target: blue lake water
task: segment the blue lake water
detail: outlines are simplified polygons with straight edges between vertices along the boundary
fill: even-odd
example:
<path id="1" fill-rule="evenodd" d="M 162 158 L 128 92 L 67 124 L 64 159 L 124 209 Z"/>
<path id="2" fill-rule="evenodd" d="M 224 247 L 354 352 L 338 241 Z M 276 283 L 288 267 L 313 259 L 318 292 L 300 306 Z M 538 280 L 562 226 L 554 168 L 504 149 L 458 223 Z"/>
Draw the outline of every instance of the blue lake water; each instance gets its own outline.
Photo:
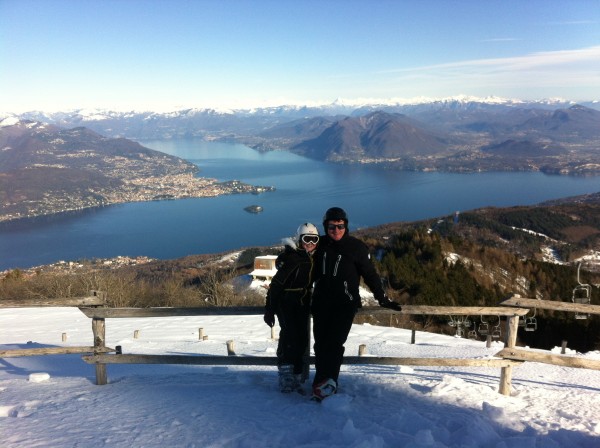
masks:
<path id="1" fill-rule="evenodd" d="M 351 229 L 399 221 L 410 221 L 441 216 L 486 206 L 530 205 L 547 200 L 600 191 L 600 177 L 551 176 L 539 173 L 487 173 L 465 174 L 400 172 L 367 166 L 329 164 L 307 159 L 285 152 L 258 153 L 245 145 L 189 140 L 141 141 L 145 146 L 184 158 L 197 164 L 201 168 L 200 176 L 216 178 L 223 181 L 235 179 L 257 185 L 274 185 L 278 190 L 258 195 L 236 195 L 206 198 L 124 204 L 28 220 L 0 225 L 0 270 L 19 267 L 24 268 L 51 263 L 56 261 L 143 255 L 164 259 L 176 258 L 192 254 L 213 253 L 246 247 L 276 244 L 284 237 L 292 235 L 299 224 L 309 220 L 319 227 L 324 211 L 331 206 L 343 207 L 349 213 Z M 252 214 L 244 211 L 244 206 L 259 204 L 265 209 L 262 213 Z"/>

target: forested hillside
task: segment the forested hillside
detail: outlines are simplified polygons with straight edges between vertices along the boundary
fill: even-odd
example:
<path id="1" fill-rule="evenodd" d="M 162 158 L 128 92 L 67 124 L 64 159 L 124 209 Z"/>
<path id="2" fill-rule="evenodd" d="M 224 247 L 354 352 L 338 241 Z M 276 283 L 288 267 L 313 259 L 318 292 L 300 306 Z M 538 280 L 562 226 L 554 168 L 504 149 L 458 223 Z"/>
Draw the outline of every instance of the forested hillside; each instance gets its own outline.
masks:
<path id="1" fill-rule="evenodd" d="M 404 303 L 430 305 L 494 306 L 512 294 L 543 300 L 572 301 L 577 286 L 583 284 L 591 286 L 591 304 L 600 304 L 600 208 L 596 197 L 585 197 L 576 201 L 527 207 L 482 209 L 443 218 L 415 223 L 390 224 L 376 228 L 362 230 L 359 234 L 378 256 L 378 267 L 387 284 L 391 294 Z M 576 319 L 572 313 L 546 311 L 536 310 L 538 330 L 521 334 L 522 343 L 548 348 L 567 340 L 579 350 L 585 351 L 600 348 L 600 328 L 598 316 L 591 316 L 587 319 Z M 443 328 L 444 319 L 438 319 L 435 323 Z M 579 279 L 576 273 L 581 263 Z"/>

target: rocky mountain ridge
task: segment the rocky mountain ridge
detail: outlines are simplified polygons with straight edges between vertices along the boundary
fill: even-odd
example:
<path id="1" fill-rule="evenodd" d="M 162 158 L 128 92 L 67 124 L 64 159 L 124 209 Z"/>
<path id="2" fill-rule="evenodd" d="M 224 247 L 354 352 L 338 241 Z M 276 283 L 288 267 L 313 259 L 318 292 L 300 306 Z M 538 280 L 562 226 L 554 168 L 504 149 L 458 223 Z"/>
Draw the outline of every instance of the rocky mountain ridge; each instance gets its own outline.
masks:
<path id="1" fill-rule="evenodd" d="M 313 158 L 330 161 L 350 161 L 387 160 L 410 156 L 425 156 L 442 153 L 446 150 L 448 142 L 423 128 L 419 124 L 402 114 L 391 114 L 383 112 L 374 112 L 358 117 L 346 117 L 334 122 L 317 137 L 305 140 L 291 148 L 293 152 Z"/>

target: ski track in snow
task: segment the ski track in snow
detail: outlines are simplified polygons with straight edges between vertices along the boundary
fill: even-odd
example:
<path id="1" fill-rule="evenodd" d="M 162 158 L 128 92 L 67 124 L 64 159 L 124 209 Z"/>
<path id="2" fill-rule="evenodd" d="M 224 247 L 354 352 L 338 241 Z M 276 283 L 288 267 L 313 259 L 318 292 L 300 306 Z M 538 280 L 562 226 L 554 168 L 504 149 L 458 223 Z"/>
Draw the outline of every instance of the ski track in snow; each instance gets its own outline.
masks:
<path id="1" fill-rule="evenodd" d="M 0 429 L 3 447 L 251 447 L 543 447 L 600 447 L 600 372 L 529 363 L 513 369 L 513 392 L 510 397 L 498 394 L 500 368 L 430 367 L 351 365 L 343 366 L 338 393 L 320 403 L 309 401 L 309 384 L 305 384 L 306 395 L 281 393 L 276 389 L 277 375 L 275 367 L 245 366 L 107 365 L 109 385 L 95 386 L 94 367 L 83 362 L 77 354 L 0 359 Z M 277 342 L 270 339 L 270 331 L 259 316 L 208 316 L 197 318 L 107 319 L 107 346 L 122 345 L 124 353 L 205 354 L 226 354 L 225 341 L 235 339 L 236 354 L 273 356 Z M 91 321 L 74 308 L 0 309 L 0 348 L 91 344 Z M 366 344 L 368 355 L 414 357 L 490 357 L 504 346 L 497 341 L 488 349 L 483 342 L 417 331 L 416 344 L 410 345 L 410 331 L 366 325 L 354 325 L 346 345 L 349 356 L 357 354 L 359 344 Z M 206 341 L 197 341 L 200 326 L 210 338 Z M 69 335 L 66 343 L 59 342 L 63 331 Z M 600 360 L 599 352 L 584 355 Z M 135 329 L 140 329 L 139 339 L 132 338 Z"/>

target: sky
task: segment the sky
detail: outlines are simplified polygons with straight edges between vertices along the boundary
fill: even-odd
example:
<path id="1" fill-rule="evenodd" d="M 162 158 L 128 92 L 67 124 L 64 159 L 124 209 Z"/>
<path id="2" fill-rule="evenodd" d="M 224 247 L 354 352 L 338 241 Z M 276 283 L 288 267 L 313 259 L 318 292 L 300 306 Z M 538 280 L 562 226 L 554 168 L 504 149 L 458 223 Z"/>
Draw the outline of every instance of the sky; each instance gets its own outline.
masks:
<path id="1" fill-rule="evenodd" d="M 443 98 L 461 96 L 516 98 L 531 100 L 553 98 L 581 101 L 600 100 L 600 0 L 458 0 L 305 0 L 299 1 L 255 0 L 0 0 L 0 111 L 18 113 L 35 110 L 51 111 L 86 108 L 169 111 L 188 107 L 226 109 L 295 104 L 313 105 L 342 101 L 410 101 L 420 98 Z"/>
<path id="2" fill-rule="evenodd" d="M 201 448 L 343 448 L 415 448 L 420 447 L 501 448 L 566 447 L 597 448 L 600 444 L 600 371 L 528 362 L 513 369 L 511 396 L 498 394 L 500 368 L 354 365 L 343 365 L 339 383 L 339 393 L 316 404 L 307 395 L 279 393 L 275 366 L 107 365 L 108 385 L 95 386 L 95 367 L 82 361 L 80 355 L 51 355 L 0 359 L 0 430 L 3 448 L 55 447 L 110 448 L 164 447 Z M 226 341 L 233 340 L 236 355 L 275 356 L 276 344 L 260 315 L 248 316 L 216 316 L 106 320 L 107 346 L 122 345 L 123 353 L 226 355 Z M 92 342 L 91 320 L 76 308 L 4 308 L 0 310 L 0 350 L 54 346 L 89 346 Z M 366 356 L 488 358 L 502 349 L 503 343 L 495 340 L 488 349 L 485 342 L 417 331 L 414 345 L 410 344 L 411 330 L 353 324 L 345 352 L 356 357 L 359 345 L 366 344 Z M 577 355 L 567 348 L 567 355 L 600 360 L 600 351 Z M 207 340 L 199 341 L 197 328 L 202 327 Z M 551 351 L 560 354 L 560 346 Z"/>

